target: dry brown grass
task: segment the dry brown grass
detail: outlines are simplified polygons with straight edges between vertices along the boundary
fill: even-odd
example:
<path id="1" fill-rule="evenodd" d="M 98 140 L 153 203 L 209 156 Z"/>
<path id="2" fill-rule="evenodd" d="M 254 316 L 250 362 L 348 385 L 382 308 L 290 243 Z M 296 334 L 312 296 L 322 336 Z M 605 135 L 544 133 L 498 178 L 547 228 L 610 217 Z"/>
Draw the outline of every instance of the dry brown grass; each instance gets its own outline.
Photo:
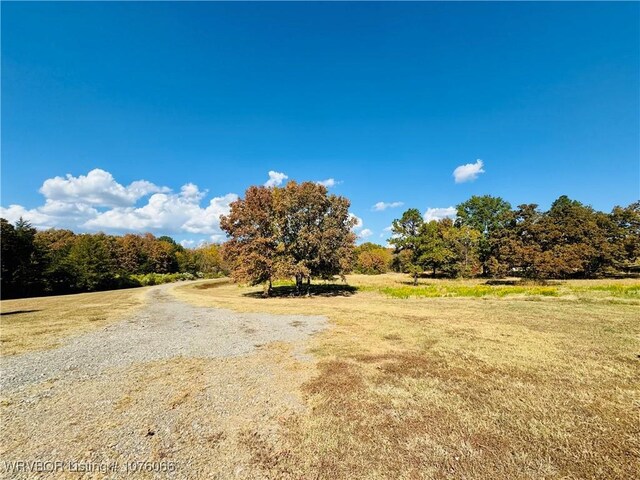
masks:
<path id="1" fill-rule="evenodd" d="M 179 297 L 195 304 L 220 306 L 242 311 L 328 315 L 335 327 L 315 338 L 312 349 L 320 359 L 318 374 L 302 388 L 311 411 L 287 421 L 288 441 L 286 449 L 259 438 L 249 438 L 256 464 L 266 475 L 311 478 L 485 478 L 497 479 L 538 478 L 634 478 L 640 459 L 640 329 L 638 301 L 618 301 L 605 290 L 589 291 L 588 285 L 629 284 L 634 282 L 564 282 L 559 297 L 408 298 L 396 299 L 378 293 L 376 286 L 400 285 L 407 280 L 405 276 L 387 275 L 378 277 L 352 276 L 349 283 L 366 287 L 354 296 L 261 299 L 245 295 L 260 290 L 225 283 L 206 289 L 183 285 L 174 290 Z"/>
<path id="2" fill-rule="evenodd" d="M 100 328 L 130 312 L 144 303 L 142 297 L 148 288 L 138 288 L 71 295 L 8 300 L 0 301 L 0 355 L 5 356 L 20 354 L 29 351 L 54 348 L 62 338 Z"/>

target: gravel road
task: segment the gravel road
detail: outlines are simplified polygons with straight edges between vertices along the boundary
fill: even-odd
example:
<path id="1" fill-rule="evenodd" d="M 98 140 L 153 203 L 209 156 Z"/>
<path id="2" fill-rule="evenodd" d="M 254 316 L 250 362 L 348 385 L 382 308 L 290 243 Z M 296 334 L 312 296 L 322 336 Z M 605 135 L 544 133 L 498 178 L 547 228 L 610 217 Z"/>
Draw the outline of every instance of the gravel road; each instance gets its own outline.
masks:
<path id="1" fill-rule="evenodd" d="M 96 376 L 108 368 L 180 357 L 210 358 L 239 356 L 251 353 L 258 347 L 275 341 L 296 342 L 326 327 L 327 319 L 319 316 L 277 315 L 233 312 L 228 310 L 193 306 L 177 300 L 169 291 L 175 286 L 170 284 L 151 288 L 147 294 L 148 304 L 130 318 L 97 331 L 70 338 L 59 348 L 0 358 L 0 388 L 5 394 L 17 388 L 48 380 L 69 381 Z M 303 352 L 293 352 L 299 356 L 304 356 Z"/>
<path id="2" fill-rule="evenodd" d="M 310 335 L 326 327 L 327 319 L 319 316 L 248 314 L 221 309 L 192 306 L 176 299 L 171 290 L 175 285 L 151 287 L 146 294 L 147 302 L 140 310 L 105 328 L 69 338 L 57 348 L 1 358 L 0 435 L 0 478 L 41 478 L 28 470 L 8 467 L 6 462 L 62 462 L 62 468 L 53 472 L 53 478 L 130 478 L 132 465 L 143 464 L 154 469 L 169 465 L 175 467 L 173 471 L 155 470 L 134 473 L 135 478 L 214 479 L 244 479 L 269 478 L 269 472 L 287 448 L 282 425 L 306 410 L 300 388 L 315 373 L 315 361 L 305 353 Z M 73 473 L 71 467 L 78 464 L 84 465 L 85 474 Z M 109 467 L 108 475 L 100 469 Z"/>

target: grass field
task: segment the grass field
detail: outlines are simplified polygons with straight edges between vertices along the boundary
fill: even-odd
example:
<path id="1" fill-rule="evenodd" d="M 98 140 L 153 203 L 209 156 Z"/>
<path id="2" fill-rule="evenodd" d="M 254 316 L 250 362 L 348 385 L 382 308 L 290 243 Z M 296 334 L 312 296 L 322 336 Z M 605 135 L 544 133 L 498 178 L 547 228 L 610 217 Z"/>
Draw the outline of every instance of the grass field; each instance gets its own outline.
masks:
<path id="1" fill-rule="evenodd" d="M 8 300 L 0 301 L 0 355 L 6 356 L 55 347 L 62 338 L 100 328 L 119 318 L 142 304 L 142 297 L 147 288 L 130 289 L 70 295 Z"/>
<path id="2" fill-rule="evenodd" d="M 286 285 L 277 286 L 280 297 L 262 299 L 260 287 L 243 287 L 218 281 L 178 287 L 175 291 L 180 298 L 196 304 L 259 312 L 320 314 L 328 316 L 335 327 L 315 337 L 311 350 L 320 358 L 315 376 L 303 386 L 309 409 L 308 413 L 286 422 L 287 442 L 275 446 L 258 437 L 247 436 L 255 461 L 269 477 L 336 478 L 482 478 L 501 479 L 536 478 L 635 478 L 640 460 L 640 284 L 636 281 L 569 281 L 540 286 L 512 284 L 487 285 L 485 281 L 422 281 L 418 288 L 408 285 L 406 276 L 391 274 L 377 277 L 351 276 L 347 281 L 355 288 L 327 287 L 312 297 L 292 298 Z"/>

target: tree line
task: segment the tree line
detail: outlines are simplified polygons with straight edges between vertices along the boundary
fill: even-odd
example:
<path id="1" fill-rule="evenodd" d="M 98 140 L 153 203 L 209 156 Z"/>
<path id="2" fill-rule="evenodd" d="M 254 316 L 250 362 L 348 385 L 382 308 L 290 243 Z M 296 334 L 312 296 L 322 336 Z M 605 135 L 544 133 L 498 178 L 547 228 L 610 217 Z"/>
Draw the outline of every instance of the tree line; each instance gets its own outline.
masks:
<path id="1" fill-rule="evenodd" d="M 539 279 L 562 278 L 590 278 L 638 271 L 640 258 L 640 201 L 625 207 L 616 206 L 610 213 L 601 212 L 563 195 L 555 200 L 548 211 L 541 211 L 536 204 L 523 204 L 514 209 L 503 198 L 488 196 L 474 196 L 457 206 L 456 220 L 447 218 L 425 222 L 418 209 L 408 209 L 400 218 L 393 221 L 390 243 L 394 248 L 393 269 L 411 274 L 416 282 L 418 276 L 427 272 L 451 277 L 460 276 L 501 276 L 510 275 Z"/>
<path id="2" fill-rule="evenodd" d="M 1 288 L 2 298 L 10 298 L 91 291 L 139 286 L 177 279 L 224 275 L 228 273 L 220 252 L 220 246 L 212 244 L 193 249 L 186 249 L 167 236 L 157 238 L 151 234 L 114 236 L 102 233 L 90 234 L 76 234 L 70 230 L 56 229 L 38 231 L 22 218 L 14 226 L 5 219 L 0 219 L 1 235 Z"/>
<path id="3" fill-rule="evenodd" d="M 312 182 L 290 182 L 282 187 L 251 186 L 243 196 L 231 204 L 229 214 L 221 217 L 220 224 L 229 237 L 224 244 L 185 249 L 168 236 L 136 235 L 76 234 L 69 230 L 53 229 L 39 232 L 22 219 L 14 225 L 1 218 L 2 298 L 90 291 L 141 285 L 176 279 L 230 274 L 234 280 L 252 285 L 263 284 L 265 295 L 269 295 L 274 279 L 294 278 L 296 291 L 302 293 L 309 288 L 312 278 L 327 279 L 353 271 L 368 274 L 377 274 L 392 270 L 410 274 L 416 283 L 420 275 L 455 277 L 512 275 L 540 279 L 603 276 L 638 271 L 640 259 L 640 202 L 604 213 L 564 196 L 558 198 L 548 211 L 541 211 L 536 204 L 524 204 L 514 208 L 499 196 L 474 196 L 457 206 L 456 218 L 426 221 L 418 209 L 409 209 L 392 223 L 389 247 L 368 243 L 355 247 L 355 217 L 349 213 L 350 203 L 347 198 L 328 193 L 326 187 Z"/>

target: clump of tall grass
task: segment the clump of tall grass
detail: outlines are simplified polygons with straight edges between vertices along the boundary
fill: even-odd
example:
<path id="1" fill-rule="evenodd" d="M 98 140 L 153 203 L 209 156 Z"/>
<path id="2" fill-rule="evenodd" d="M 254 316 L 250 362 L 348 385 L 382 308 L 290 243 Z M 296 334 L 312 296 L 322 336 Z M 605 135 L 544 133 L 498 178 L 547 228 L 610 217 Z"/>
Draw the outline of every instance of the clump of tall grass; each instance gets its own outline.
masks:
<path id="1" fill-rule="evenodd" d="M 630 285 L 608 284 L 610 285 L 597 285 L 575 286 L 570 287 L 574 293 L 578 293 L 601 292 L 607 296 L 616 297 L 640 299 L 640 284 Z"/>
<path id="2" fill-rule="evenodd" d="M 416 286 L 384 287 L 379 290 L 384 294 L 396 298 L 409 298 L 413 297 L 418 298 L 455 297 L 484 297 L 488 296 L 503 297 L 511 295 L 542 296 L 558 296 L 559 292 L 556 287 L 548 286 L 501 286 L 479 285 L 472 286 L 458 285 L 434 285 Z"/>

